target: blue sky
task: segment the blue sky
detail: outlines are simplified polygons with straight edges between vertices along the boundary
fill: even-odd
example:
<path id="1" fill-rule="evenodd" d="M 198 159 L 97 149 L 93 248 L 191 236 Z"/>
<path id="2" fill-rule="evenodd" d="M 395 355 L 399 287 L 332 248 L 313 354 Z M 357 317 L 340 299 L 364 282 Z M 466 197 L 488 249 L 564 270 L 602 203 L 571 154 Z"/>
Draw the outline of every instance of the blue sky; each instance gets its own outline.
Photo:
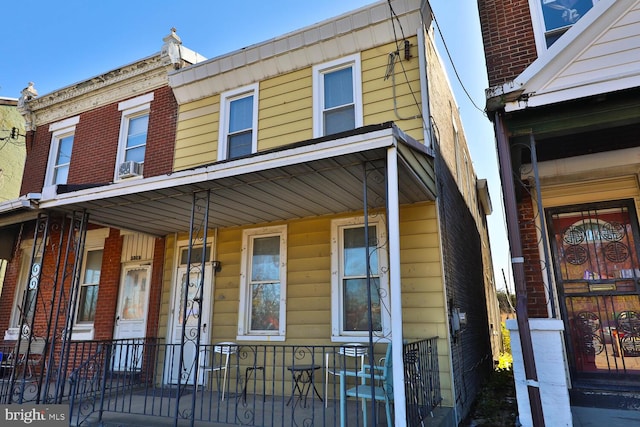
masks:
<path id="1" fill-rule="evenodd" d="M 48 1 L 44 0 L 16 0 L 3 3 L 2 9 L 5 20 L 5 41 L 0 46 L 0 56 L 4 61 L 0 74 L 0 96 L 17 98 L 31 80 L 41 96 L 158 52 L 171 27 L 175 27 L 185 46 L 209 58 L 275 37 L 374 2 L 369 0 L 239 0 L 224 2 L 217 0 L 184 0 L 179 2 L 164 0 L 111 0 L 100 2 L 85 0 Z M 472 104 L 454 73 L 437 31 L 436 37 L 463 120 L 465 132 L 478 178 L 488 178 L 494 211 L 489 220 L 496 281 L 499 288 L 503 286 L 501 269 L 509 270 L 509 256 L 502 210 L 502 202 L 493 134 L 490 121 Z M 484 108 L 484 92 L 487 82 L 476 0 L 430 0 L 433 10 L 462 83 L 477 106 Z"/>

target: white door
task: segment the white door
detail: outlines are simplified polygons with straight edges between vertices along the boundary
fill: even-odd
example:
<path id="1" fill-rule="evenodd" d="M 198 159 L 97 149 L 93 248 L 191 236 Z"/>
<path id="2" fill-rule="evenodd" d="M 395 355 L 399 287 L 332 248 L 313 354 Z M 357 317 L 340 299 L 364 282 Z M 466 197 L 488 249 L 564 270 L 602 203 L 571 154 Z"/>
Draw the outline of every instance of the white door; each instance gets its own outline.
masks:
<path id="1" fill-rule="evenodd" d="M 122 278 L 119 295 L 114 332 L 114 338 L 117 342 L 113 352 L 114 363 L 113 368 L 118 371 L 129 370 L 140 370 L 142 362 L 142 353 L 147 321 L 151 265 L 133 265 L 123 265 Z"/>
<path id="2" fill-rule="evenodd" d="M 169 379 L 170 383 L 177 383 L 180 370 L 180 345 L 182 341 L 184 324 L 184 338 L 182 371 L 180 381 L 182 383 L 193 383 L 197 370 L 195 363 L 198 330 L 198 326 L 200 322 L 200 344 L 204 345 L 209 343 L 210 318 L 213 289 L 212 272 L 211 265 L 207 263 L 204 272 L 204 281 L 201 280 L 201 271 L 200 264 L 191 267 L 188 282 L 186 266 L 179 266 L 176 277 L 179 286 L 174 285 L 174 295 L 172 309 L 172 322 L 170 343 L 174 345 L 169 347 Z M 202 302 L 197 301 L 202 282 Z M 187 297 L 185 318 L 185 294 Z M 197 381 L 202 385 L 202 377 Z"/>

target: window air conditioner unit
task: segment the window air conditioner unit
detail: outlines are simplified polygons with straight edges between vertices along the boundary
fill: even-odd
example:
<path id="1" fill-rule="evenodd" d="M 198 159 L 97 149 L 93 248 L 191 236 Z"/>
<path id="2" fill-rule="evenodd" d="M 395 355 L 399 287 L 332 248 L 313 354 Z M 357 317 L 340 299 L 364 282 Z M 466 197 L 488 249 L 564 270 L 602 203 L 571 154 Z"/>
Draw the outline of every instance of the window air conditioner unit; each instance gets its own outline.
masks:
<path id="1" fill-rule="evenodd" d="M 125 178 L 140 176 L 141 174 L 142 165 L 140 163 L 133 161 L 126 161 L 120 164 L 118 172 L 118 176 L 120 179 Z"/>

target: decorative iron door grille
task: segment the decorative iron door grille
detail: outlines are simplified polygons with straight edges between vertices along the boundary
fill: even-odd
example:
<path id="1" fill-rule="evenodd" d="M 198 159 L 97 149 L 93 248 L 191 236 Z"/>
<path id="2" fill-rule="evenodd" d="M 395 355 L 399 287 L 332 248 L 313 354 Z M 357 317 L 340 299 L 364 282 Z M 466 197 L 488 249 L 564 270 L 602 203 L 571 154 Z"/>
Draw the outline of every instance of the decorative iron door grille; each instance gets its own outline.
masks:
<path id="1" fill-rule="evenodd" d="M 640 375 L 640 301 L 639 296 L 640 267 L 638 257 L 638 226 L 636 214 L 632 200 L 589 205 L 573 206 L 547 210 L 559 297 L 565 324 L 570 363 L 574 379 L 603 378 L 638 382 L 638 378 L 628 377 Z"/>

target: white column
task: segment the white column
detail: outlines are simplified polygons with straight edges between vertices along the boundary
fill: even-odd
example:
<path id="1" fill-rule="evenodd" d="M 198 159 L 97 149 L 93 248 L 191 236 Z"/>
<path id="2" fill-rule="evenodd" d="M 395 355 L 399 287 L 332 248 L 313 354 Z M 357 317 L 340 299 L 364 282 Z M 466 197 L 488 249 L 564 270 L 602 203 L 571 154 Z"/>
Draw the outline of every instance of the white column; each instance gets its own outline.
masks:
<path id="1" fill-rule="evenodd" d="M 557 319 L 537 318 L 529 320 L 532 343 L 538 380 L 538 384 L 545 422 L 546 426 L 573 426 L 568 389 L 568 374 L 563 342 L 563 334 L 564 326 L 562 321 Z M 506 327 L 510 331 L 513 360 L 513 368 L 518 408 L 519 420 L 523 427 L 532 427 L 533 423 L 527 388 L 528 386 L 525 373 L 517 321 L 513 318 L 506 321 Z"/>
<path id="2" fill-rule="evenodd" d="M 391 306 L 392 354 L 393 370 L 394 398 L 395 426 L 401 426 L 406 424 L 406 404 L 404 382 L 403 351 L 403 327 L 401 289 L 399 221 L 398 170 L 397 147 L 393 146 L 387 150 L 387 192 L 388 196 L 387 203 L 389 254 L 389 275 Z"/>

